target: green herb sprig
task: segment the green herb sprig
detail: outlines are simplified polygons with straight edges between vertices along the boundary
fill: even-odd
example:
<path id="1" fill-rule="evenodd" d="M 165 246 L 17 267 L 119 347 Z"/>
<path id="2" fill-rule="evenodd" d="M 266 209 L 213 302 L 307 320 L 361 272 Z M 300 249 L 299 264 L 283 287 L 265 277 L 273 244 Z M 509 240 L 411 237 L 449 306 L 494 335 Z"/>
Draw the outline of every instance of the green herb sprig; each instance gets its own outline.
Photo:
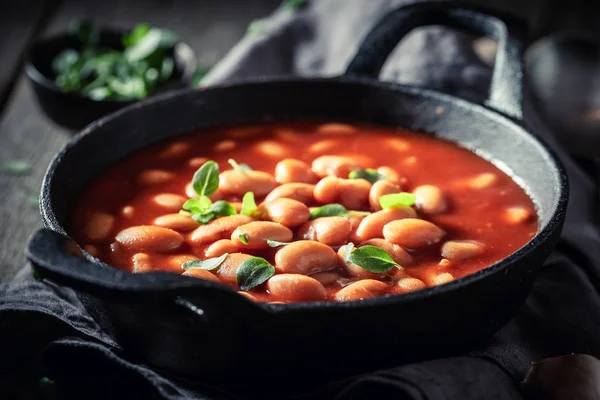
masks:
<path id="1" fill-rule="evenodd" d="M 385 175 L 381 174 L 377 170 L 373 169 L 360 169 L 349 172 L 349 179 L 364 179 L 373 184 L 378 181 L 386 179 Z"/>
<path id="2" fill-rule="evenodd" d="M 252 257 L 245 260 L 240 266 L 236 274 L 236 280 L 241 290 L 246 291 L 258 286 L 265 282 L 275 274 L 275 268 L 263 258 L 259 257 Z"/>
<path id="3" fill-rule="evenodd" d="M 182 268 L 185 270 L 194 269 L 201 269 L 211 271 L 218 269 L 228 256 L 228 253 L 224 253 L 224 254 L 218 257 L 206 259 L 207 260 L 194 260 L 188 261 L 182 264 Z"/>
<path id="4" fill-rule="evenodd" d="M 351 215 L 369 215 L 371 212 L 361 211 L 347 210 L 343 205 L 336 203 L 331 203 L 315 208 L 311 210 L 309 219 L 312 220 L 318 218 L 335 216 L 348 217 Z"/>
<path id="5" fill-rule="evenodd" d="M 403 268 L 395 262 L 387 252 L 382 249 L 375 246 L 369 245 L 362 246 L 353 251 L 352 252 L 353 244 L 350 248 L 346 247 L 345 260 L 357 265 L 370 272 L 377 273 L 384 273 L 389 271 L 395 267 L 398 268 Z"/>
<path id="6" fill-rule="evenodd" d="M 399 193 L 389 194 L 381 196 L 379 199 L 380 204 L 383 209 L 395 208 L 406 207 L 410 207 L 415 204 L 416 198 L 414 194 L 406 192 L 401 192 Z"/>
<path id="7" fill-rule="evenodd" d="M 209 160 L 202 165 L 195 173 L 192 180 L 192 187 L 199 197 L 187 200 L 183 205 L 183 210 L 179 213 L 184 213 L 200 223 L 205 224 L 217 217 L 223 217 L 237 214 L 235 207 L 227 201 L 220 200 L 213 203 L 208 196 L 214 194 L 217 190 L 219 186 L 219 168 L 216 162 Z"/>

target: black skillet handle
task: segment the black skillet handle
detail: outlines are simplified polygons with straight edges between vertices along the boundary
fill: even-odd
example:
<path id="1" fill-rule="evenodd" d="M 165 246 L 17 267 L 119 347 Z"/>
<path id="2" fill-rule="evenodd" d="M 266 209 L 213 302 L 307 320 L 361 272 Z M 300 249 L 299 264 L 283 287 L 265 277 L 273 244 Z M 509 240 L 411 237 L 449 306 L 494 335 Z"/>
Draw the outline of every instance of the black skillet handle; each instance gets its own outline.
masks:
<path id="1" fill-rule="evenodd" d="M 521 21 L 512 17 L 493 15 L 487 11 L 480 11 L 474 7 L 452 2 L 436 2 L 419 3 L 399 8 L 389 13 L 377 23 L 364 40 L 347 68 L 345 75 L 365 76 L 377 79 L 387 58 L 397 45 L 409 32 L 418 27 L 432 25 L 440 25 L 492 37 L 498 42 L 496 58 L 488 99 L 485 105 L 515 119 L 522 120 L 523 88 L 523 57 L 525 28 Z"/>
<path id="2" fill-rule="evenodd" d="M 238 318 L 242 320 L 247 316 L 257 312 L 261 309 L 253 302 L 222 285 L 207 281 L 165 272 L 152 272 L 140 274 L 127 273 L 107 265 L 99 265 L 84 258 L 73 255 L 66 249 L 67 245 L 77 248 L 72 239 L 49 229 L 41 229 L 33 234 L 26 247 L 25 253 L 39 277 L 63 286 L 101 298 L 117 301 L 160 304 L 172 303 L 205 320 L 210 318 L 213 304 L 232 311 L 229 316 L 233 319 Z M 215 310 L 221 317 L 220 310 Z"/>

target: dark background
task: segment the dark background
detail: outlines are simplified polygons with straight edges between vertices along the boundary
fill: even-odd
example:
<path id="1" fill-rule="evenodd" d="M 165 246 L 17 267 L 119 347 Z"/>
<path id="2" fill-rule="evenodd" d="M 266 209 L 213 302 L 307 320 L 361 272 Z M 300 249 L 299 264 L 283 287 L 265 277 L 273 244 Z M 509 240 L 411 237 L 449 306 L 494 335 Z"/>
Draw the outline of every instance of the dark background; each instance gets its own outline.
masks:
<path id="1" fill-rule="evenodd" d="M 42 114 L 34 100 L 32 92 L 21 71 L 21 66 L 27 47 L 36 36 L 62 32 L 73 18 L 89 17 L 100 25 L 127 28 L 144 21 L 153 25 L 170 28 L 194 49 L 201 65 L 213 65 L 245 34 L 248 24 L 253 20 L 267 15 L 280 4 L 281 0 L 167 0 L 125 1 L 109 0 L 97 1 L 75 0 L 0 0 L 0 164 L 8 160 L 24 160 L 32 165 L 32 173 L 19 175 L 0 170 L 0 282 L 10 280 L 25 264 L 23 246 L 29 235 L 41 224 L 35 200 L 46 167 L 54 155 L 71 137 L 72 133 L 52 123 Z M 599 2 L 575 0 L 564 1 L 530 0 L 481 0 L 472 2 L 511 12 L 528 20 L 531 28 L 529 42 L 558 30 L 585 29 L 600 35 Z M 358 3 L 369 0 L 352 0 Z"/>

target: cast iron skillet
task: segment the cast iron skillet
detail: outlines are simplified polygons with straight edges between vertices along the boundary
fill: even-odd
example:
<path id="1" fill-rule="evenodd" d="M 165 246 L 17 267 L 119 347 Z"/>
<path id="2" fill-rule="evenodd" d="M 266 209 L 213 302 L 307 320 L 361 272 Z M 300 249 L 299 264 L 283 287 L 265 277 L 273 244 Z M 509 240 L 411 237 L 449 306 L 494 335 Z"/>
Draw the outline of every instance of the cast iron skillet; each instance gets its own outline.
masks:
<path id="1" fill-rule="evenodd" d="M 234 384 L 250 379 L 255 388 L 261 378 L 279 382 L 325 379 L 405 361 L 455 353 L 484 340 L 501 327 L 523 302 L 537 273 L 559 238 L 568 197 L 567 176 L 556 157 L 522 122 L 521 30 L 512 20 L 493 16 L 462 6 L 434 2 L 422 3 L 395 10 L 380 21 L 365 40 L 343 76 L 331 79 L 273 79 L 174 92 L 134 105 L 88 126 L 59 153 L 48 169 L 41 192 L 41 212 L 46 228 L 34 234 L 26 252 L 41 277 L 73 288 L 93 317 L 131 356 L 171 373 Z M 405 295 L 382 297 L 356 302 L 277 305 L 253 303 L 223 285 L 163 272 L 133 275 L 111 267 L 87 255 L 87 260 L 68 256 L 62 249 L 74 201 L 91 180 L 118 160 L 146 146 L 196 130 L 238 123 L 308 119 L 343 120 L 404 127 L 431 133 L 469 148 L 513 175 L 535 200 L 540 218 L 540 230 L 530 242 L 510 256 L 488 268 L 450 283 Z M 387 56 L 409 31 L 422 25 L 444 25 L 492 36 L 500 42 L 488 101 L 483 106 L 431 90 L 380 82 L 376 79 Z"/>

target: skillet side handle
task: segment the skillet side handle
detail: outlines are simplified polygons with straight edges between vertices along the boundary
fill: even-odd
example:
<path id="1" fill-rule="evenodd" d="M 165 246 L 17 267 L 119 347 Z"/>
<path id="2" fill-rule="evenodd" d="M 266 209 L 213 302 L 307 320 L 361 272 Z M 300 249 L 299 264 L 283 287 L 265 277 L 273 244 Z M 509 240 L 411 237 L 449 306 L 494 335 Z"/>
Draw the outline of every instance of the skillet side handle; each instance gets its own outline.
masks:
<path id="1" fill-rule="evenodd" d="M 160 271 L 140 274 L 133 274 L 99 263 L 95 263 L 71 254 L 65 249 L 69 243 L 74 249 L 78 249 L 77 245 L 69 238 L 57 232 L 45 228 L 39 230 L 32 235 L 26 247 L 26 255 L 40 277 L 60 285 L 101 298 L 144 303 L 153 302 L 172 303 L 196 314 L 202 314 L 196 306 L 191 307 L 189 300 L 193 299 L 195 304 L 202 304 L 203 308 L 210 309 L 212 304 L 231 304 L 232 309 L 238 309 L 248 313 L 250 308 L 255 311 L 259 308 L 251 301 L 222 285 L 203 280 Z"/>
<path id="2" fill-rule="evenodd" d="M 399 8 L 389 13 L 378 22 L 365 38 L 345 72 L 345 76 L 362 76 L 377 78 L 387 58 L 397 45 L 411 30 L 422 26 L 439 25 L 488 36 L 498 41 L 497 51 L 491 85 L 486 105 L 491 108 L 519 121 L 523 120 L 523 63 L 524 41 L 526 30 L 525 24 L 520 20 L 507 15 L 502 15 L 459 3 L 453 2 L 436 2 L 419 3 Z"/>

